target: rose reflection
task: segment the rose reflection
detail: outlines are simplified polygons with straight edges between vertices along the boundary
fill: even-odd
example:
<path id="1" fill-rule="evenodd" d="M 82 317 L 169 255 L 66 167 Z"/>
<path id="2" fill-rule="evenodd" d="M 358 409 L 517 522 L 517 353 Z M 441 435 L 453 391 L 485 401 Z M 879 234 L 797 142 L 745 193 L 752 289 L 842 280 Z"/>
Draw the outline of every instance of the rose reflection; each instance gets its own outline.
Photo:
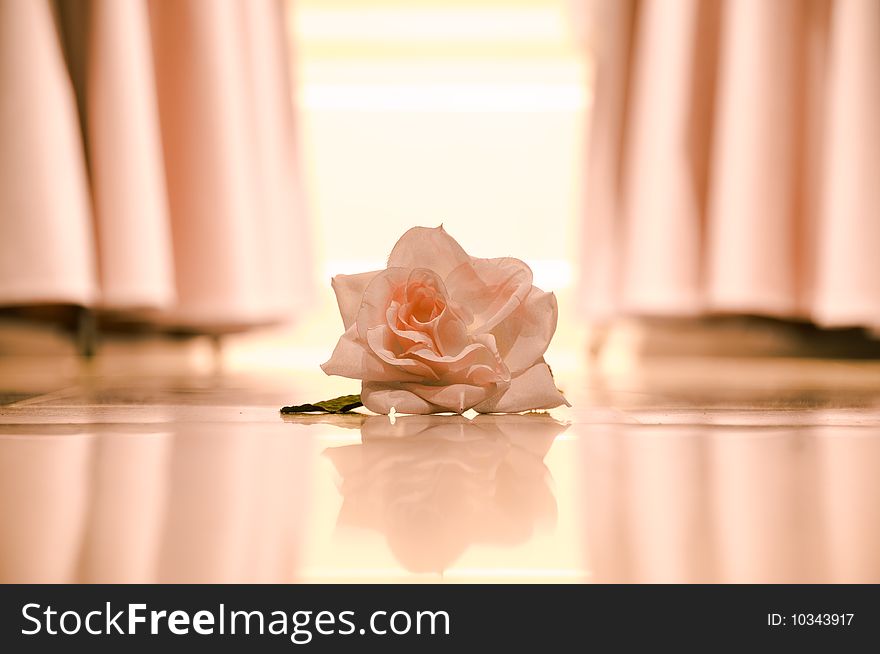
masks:
<path id="1" fill-rule="evenodd" d="M 551 489 L 552 479 L 543 461 L 555 438 L 568 427 L 546 414 L 525 415 L 480 415 L 472 420 L 459 416 L 409 416 L 397 418 L 393 425 L 385 416 L 369 417 L 362 426 L 362 443 L 325 450 L 342 479 L 340 489 L 344 499 L 338 518 L 339 525 L 362 527 L 383 532 L 396 559 L 411 572 L 441 572 L 452 565 L 471 544 L 514 545 L 528 541 L 536 527 L 556 524 L 556 501 Z"/>

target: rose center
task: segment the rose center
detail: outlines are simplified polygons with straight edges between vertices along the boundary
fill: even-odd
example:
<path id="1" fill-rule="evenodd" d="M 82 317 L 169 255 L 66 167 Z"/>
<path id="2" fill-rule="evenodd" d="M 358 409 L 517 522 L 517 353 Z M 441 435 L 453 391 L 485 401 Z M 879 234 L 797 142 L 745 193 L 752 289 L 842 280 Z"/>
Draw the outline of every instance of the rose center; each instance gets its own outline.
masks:
<path id="1" fill-rule="evenodd" d="M 441 302 L 438 302 L 436 295 L 432 292 L 425 288 L 420 288 L 411 295 L 410 302 L 411 314 L 412 318 L 421 323 L 427 323 L 436 317 L 444 308 Z"/>

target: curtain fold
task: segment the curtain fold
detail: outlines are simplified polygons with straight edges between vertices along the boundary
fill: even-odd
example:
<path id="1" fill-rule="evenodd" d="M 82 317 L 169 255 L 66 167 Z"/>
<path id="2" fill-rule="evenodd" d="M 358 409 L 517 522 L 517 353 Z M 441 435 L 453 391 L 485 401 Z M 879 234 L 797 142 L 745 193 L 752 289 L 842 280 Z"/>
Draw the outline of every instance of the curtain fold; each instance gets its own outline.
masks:
<path id="1" fill-rule="evenodd" d="M 169 307 L 176 298 L 169 210 L 150 34 L 148 8 L 144 3 L 101 1 L 92 5 L 86 88 L 87 145 L 90 157 L 102 305 L 124 309 L 148 306 Z"/>
<path id="2" fill-rule="evenodd" d="M 0 162 L 0 304 L 69 303 L 116 311 L 166 325 L 210 329 L 235 329 L 290 318 L 310 288 L 309 240 L 297 165 L 297 149 L 282 8 L 278 0 L 150 0 L 10 0 L 0 5 L 0 131 L 4 145 Z"/>
<path id="3" fill-rule="evenodd" d="M 65 302 L 88 305 L 97 299 L 94 247 L 89 196 L 75 98 L 49 3 L 29 0 L 11 0 L 0 3 L 0 172 L 0 303 Z"/>
<path id="4" fill-rule="evenodd" d="M 808 319 L 822 325 L 880 327 L 880 226 L 880 4 L 874 0 L 629 0 L 595 3 L 597 76 L 588 159 L 580 291 L 583 307 L 592 318 L 605 319 L 621 314 L 687 316 L 715 313 L 742 313 Z"/>

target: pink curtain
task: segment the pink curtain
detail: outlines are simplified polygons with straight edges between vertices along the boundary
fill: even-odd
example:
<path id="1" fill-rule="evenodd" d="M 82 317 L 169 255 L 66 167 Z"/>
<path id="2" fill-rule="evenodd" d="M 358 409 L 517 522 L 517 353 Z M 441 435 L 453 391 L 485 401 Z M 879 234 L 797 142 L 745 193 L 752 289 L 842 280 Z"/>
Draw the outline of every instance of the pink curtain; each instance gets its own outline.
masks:
<path id="1" fill-rule="evenodd" d="M 211 329 L 234 328 L 280 320 L 291 315 L 308 287 L 308 239 L 297 167 L 292 100 L 282 8 L 277 0 L 58 0 L 3 0 L 0 4 L 0 224 L 0 304 L 67 303 L 127 312 L 161 323 Z"/>
<path id="2" fill-rule="evenodd" d="M 809 319 L 821 325 L 880 327 L 880 92 L 880 3 L 875 0 L 617 0 L 596 2 L 594 19 L 597 74 L 590 145 L 583 243 L 581 298 L 589 316 L 600 319 L 622 314 L 688 316 L 710 313 L 745 313 Z"/>

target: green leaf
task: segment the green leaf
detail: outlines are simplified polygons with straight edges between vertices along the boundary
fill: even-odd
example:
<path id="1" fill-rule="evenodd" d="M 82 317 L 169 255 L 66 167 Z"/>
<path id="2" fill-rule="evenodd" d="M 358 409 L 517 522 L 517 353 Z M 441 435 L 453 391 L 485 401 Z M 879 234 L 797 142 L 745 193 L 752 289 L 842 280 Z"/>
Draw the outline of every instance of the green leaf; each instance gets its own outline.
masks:
<path id="1" fill-rule="evenodd" d="M 347 413 L 363 405 L 360 400 L 360 395 L 346 395 L 343 396 L 310 404 L 306 404 L 282 407 L 280 411 L 284 414 L 309 413 L 331 413 L 336 414 Z"/>

